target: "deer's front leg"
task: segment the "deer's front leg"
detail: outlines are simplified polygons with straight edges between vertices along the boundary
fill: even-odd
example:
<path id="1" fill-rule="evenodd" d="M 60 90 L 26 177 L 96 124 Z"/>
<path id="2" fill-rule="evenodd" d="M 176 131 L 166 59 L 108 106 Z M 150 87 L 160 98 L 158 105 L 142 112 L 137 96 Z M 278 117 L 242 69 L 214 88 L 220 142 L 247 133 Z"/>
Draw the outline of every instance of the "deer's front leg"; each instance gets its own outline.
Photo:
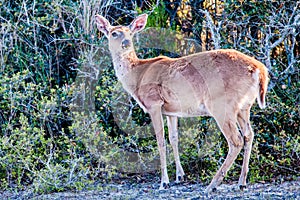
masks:
<path id="1" fill-rule="evenodd" d="M 149 110 L 148 111 L 151 117 L 152 122 L 155 132 L 158 145 L 159 152 L 160 156 L 161 170 L 161 184 L 159 189 L 161 190 L 166 189 L 169 187 L 169 180 L 167 172 L 166 152 L 166 145 L 164 135 L 164 128 L 162 114 L 161 109 L 161 105 L 154 105 L 156 106 L 151 106 L 151 109 Z"/>
<path id="2" fill-rule="evenodd" d="M 178 121 L 177 117 L 171 116 L 167 116 L 168 129 L 169 133 L 169 140 L 171 145 L 173 149 L 174 156 L 176 167 L 176 183 L 179 183 L 184 180 L 185 174 L 183 169 L 181 165 L 179 154 L 178 145 Z"/>

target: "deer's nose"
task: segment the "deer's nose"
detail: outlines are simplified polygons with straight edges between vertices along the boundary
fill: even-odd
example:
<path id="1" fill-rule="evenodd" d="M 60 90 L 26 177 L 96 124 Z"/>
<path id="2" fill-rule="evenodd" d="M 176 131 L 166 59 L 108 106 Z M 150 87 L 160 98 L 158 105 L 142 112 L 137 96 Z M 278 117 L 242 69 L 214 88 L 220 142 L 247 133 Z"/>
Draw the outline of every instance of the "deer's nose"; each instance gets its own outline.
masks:
<path id="1" fill-rule="evenodd" d="M 129 47 L 130 45 L 130 41 L 127 39 L 126 39 L 122 41 L 122 48 L 125 49 Z"/>

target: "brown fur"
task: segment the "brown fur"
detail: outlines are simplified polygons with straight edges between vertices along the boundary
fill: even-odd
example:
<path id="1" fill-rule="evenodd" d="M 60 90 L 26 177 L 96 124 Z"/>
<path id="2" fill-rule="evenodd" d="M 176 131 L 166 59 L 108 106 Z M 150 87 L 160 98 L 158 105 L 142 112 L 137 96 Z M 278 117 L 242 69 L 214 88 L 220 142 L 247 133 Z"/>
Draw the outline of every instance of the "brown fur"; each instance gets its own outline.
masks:
<path id="1" fill-rule="evenodd" d="M 166 168 L 166 148 L 164 140 L 164 131 L 162 115 L 167 116 L 170 142 L 174 152 L 176 167 L 176 183 L 185 175 L 179 160 L 178 146 L 177 117 L 190 117 L 207 115 L 214 117 L 226 139 L 229 147 L 229 152 L 224 162 L 207 188 L 207 192 L 214 189 L 222 180 L 244 145 L 244 159 L 239 184 L 245 187 L 253 136 L 253 132 L 250 123 L 250 109 L 256 98 L 260 107 L 265 107 L 265 98 L 268 81 L 268 72 L 265 66 L 255 59 L 235 50 L 216 50 L 199 53 L 179 58 L 169 58 L 164 56 L 148 59 L 140 59 L 136 56 L 132 42 L 132 37 L 134 33 L 143 29 L 146 23 L 147 15 L 141 15 L 132 22 L 129 27 L 122 26 L 114 27 L 110 26 L 107 20 L 100 16 L 96 16 L 99 30 L 107 34 L 109 41 L 109 48 L 111 52 L 116 73 L 125 90 L 130 93 L 144 110 L 150 114 L 156 135 L 160 154 L 162 176 L 160 189 L 166 188 L 169 181 Z M 113 32 L 120 36 L 116 37 L 110 36 Z M 124 49 L 123 43 L 131 44 Z M 241 129 L 242 135 L 238 131 L 237 123 Z"/>

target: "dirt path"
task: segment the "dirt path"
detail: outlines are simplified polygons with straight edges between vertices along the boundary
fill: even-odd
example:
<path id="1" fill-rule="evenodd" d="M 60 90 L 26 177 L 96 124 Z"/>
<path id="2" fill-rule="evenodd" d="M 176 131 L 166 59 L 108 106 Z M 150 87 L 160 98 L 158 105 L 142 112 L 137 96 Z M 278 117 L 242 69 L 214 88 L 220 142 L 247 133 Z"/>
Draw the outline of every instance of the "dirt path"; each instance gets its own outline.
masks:
<path id="1" fill-rule="evenodd" d="M 128 199 L 132 200 L 137 199 L 149 200 L 158 199 L 187 199 L 191 200 L 206 199 L 275 199 L 300 199 L 300 181 L 293 181 L 291 182 L 285 182 L 281 184 L 262 184 L 260 183 L 249 185 L 247 189 L 242 192 L 238 190 L 236 185 L 230 185 L 224 184 L 219 187 L 217 192 L 210 194 L 204 194 L 204 187 L 198 184 L 189 184 L 187 183 L 179 185 L 172 185 L 170 189 L 162 191 L 158 191 L 158 183 L 153 183 L 131 184 L 126 183 L 122 184 L 110 184 L 104 185 L 102 189 L 91 191 L 85 191 L 76 193 L 74 192 L 66 192 L 35 196 L 36 195 L 25 195 L 20 193 L 18 194 L 4 193 L 0 194 L 0 199 L 43 199 L 56 200 L 65 199 L 69 200 L 74 199 L 93 199 L 97 200 L 108 199 Z"/>

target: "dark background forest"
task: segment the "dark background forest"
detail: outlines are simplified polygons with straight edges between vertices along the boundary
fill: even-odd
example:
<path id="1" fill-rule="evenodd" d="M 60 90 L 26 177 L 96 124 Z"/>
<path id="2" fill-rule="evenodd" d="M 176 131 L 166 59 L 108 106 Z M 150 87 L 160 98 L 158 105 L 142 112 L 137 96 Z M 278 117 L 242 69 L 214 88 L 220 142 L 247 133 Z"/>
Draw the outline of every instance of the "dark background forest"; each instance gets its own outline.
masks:
<path id="1" fill-rule="evenodd" d="M 146 12 L 149 16 L 146 30 L 137 36 L 136 44 L 138 57 L 143 58 L 164 55 L 175 57 L 195 52 L 221 48 L 232 48 L 254 57 L 265 64 L 269 70 L 270 80 L 267 96 L 267 108 L 261 111 L 256 104 L 252 109 L 251 118 L 255 136 L 250 163 L 249 182 L 280 182 L 300 178 L 300 119 L 299 115 L 300 89 L 299 73 L 300 57 L 300 5 L 298 1 L 244 0 L 159 0 L 155 1 L 75 0 L 0 0 L 0 184 L 0 190 L 32 188 L 35 192 L 42 193 L 69 190 L 82 190 L 103 183 L 129 177 L 138 177 L 159 176 L 159 168 L 150 164 L 158 159 L 155 137 L 152 130 L 150 119 L 122 89 L 115 76 L 107 46 L 107 41 L 96 28 L 94 16 L 100 14 L 106 17 L 113 25 L 128 24 L 139 14 Z M 180 132 L 181 159 L 189 180 L 208 184 L 213 175 L 224 160 L 227 152 L 226 142 L 218 129 L 213 119 L 204 117 L 193 119 L 183 119 L 179 122 Z M 241 167 L 242 157 L 240 155 L 224 181 L 230 182 L 238 180 Z M 174 178 L 175 168 L 170 154 L 169 172 Z M 153 45 L 153 40 L 160 41 L 159 45 Z"/>

